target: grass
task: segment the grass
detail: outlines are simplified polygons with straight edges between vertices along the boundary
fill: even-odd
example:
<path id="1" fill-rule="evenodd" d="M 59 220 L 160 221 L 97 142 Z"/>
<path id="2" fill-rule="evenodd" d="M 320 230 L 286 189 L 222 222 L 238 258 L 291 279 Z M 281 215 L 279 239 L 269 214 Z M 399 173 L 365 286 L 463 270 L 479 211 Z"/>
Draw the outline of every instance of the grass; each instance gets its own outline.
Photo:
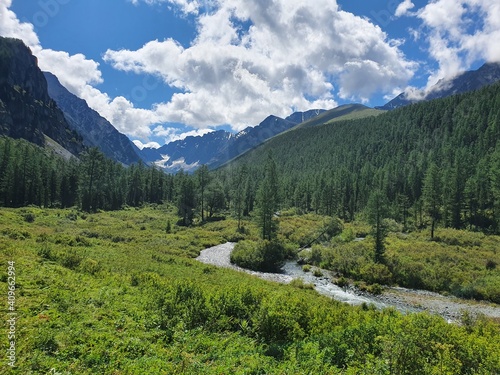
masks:
<path id="1" fill-rule="evenodd" d="M 0 280 L 2 295 L 7 295 L 7 261 L 15 261 L 16 277 L 16 367 L 9 374 L 219 374 L 224 373 L 247 374 L 323 374 L 389 373 L 389 362 L 402 373 L 432 374 L 439 370 L 454 373 L 492 374 L 500 371 L 500 328 L 497 324 L 480 317 L 468 317 L 463 326 L 449 325 L 440 318 L 425 314 L 403 316 L 393 310 L 378 311 L 368 306 L 351 307 L 318 295 L 306 284 L 281 285 L 267 282 L 248 275 L 199 263 L 192 259 L 204 248 L 228 241 L 258 239 L 258 230 L 250 221 L 244 223 L 249 233 L 242 236 L 236 232 L 236 221 L 228 220 L 191 228 L 172 226 L 170 235 L 165 229 L 168 221 L 177 222 L 173 209 L 167 206 L 150 206 L 146 208 L 88 214 L 70 210 L 32 208 L 0 210 Z M 303 223 L 304 218 L 283 218 L 282 229 Z M 1 339 L 0 350 L 6 352 L 7 340 Z M 490 239 L 481 239 L 481 246 L 489 245 Z M 319 222 L 310 218 L 307 223 Z"/>
<path id="2" fill-rule="evenodd" d="M 408 233 L 410 234 L 390 233 L 386 240 L 385 264 L 374 264 L 374 240 L 369 236 L 363 241 L 353 241 L 354 235 L 341 235 L 334 239 L 331 244 L 313 247 L 315 263 L 325 268 L 339 272 L 344 276 L 374 284 L 378 283 L 386 285 L 395 284 L 405 287 L 422 289 L 453 294 L 458 297 L 490 301 L 500 304 L 500 268 L 496 265 L 500 264 L 500 236 L 485 235 L 481 233 L 440 228 L 436 232 L 435 238 L 430 241 L 428 231 Z M 345 228 L 343 232 L 365 231 L 350 225 Z"/>

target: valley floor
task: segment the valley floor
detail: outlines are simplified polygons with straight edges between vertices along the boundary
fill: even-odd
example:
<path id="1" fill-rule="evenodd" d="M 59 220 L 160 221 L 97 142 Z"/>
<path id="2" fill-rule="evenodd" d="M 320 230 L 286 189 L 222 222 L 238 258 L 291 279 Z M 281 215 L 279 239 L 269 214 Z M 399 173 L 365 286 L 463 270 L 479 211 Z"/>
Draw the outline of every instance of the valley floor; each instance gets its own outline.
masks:
<path id="1" fill-rule="evenodd" d="M 500 319 L 500 305 L 457 298 L 427 291 L 395 287 L 386 287 L 382 295 L 374 295 L 367 293 L 363 293 L 354 288 L 340 288 L 335 285 L 328 270 L 321 270 L 323 276 L 319 278 L 314 277 L 311 273 L 297 272 L 298 267 L 293 266 L 293 261 L 289 262 L 281 274 L 259 272 L 244 269 L 235 265 L 230 262 L 230 254 L 234 247 L 235 243 L 226 243 L 203 250 L 197 260 L 203 263 L 236 270 L 256 276 L 265 280 L 288 284 L 295 279 L 301 279 L 305 282 L 312 282 L 316 286 L 316 290 L 320 293 L 353 305 L 358 305 L 362 303 L 371 303 L 379 307 L 393 307 L 402 312 L 419 312 L 426 311 L 441 316 L 449 322 L 458 322 L 463 318 L 464 314 L 475 315 L 479 314 L 492 318 Z"/>

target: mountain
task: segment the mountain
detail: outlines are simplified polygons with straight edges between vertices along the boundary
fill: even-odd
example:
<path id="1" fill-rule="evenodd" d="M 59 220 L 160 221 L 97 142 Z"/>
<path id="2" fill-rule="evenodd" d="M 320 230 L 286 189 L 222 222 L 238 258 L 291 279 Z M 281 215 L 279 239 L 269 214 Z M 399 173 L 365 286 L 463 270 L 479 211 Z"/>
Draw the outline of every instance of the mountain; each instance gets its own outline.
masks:
<path id="1" fill-rule="evenodd" d="M 36 57 L 32 54 L 30 49 L 20 40 L 0 37 L 0 134 L 14 138 L 22 138 L 41 146 L 52 145 L 56 143 L 73 155 L 77 155 L 84 150 L 83 139 L 68 123 L 55 101 L 49 97 L 46 79 L 38 66 Z"/>
<path id="2" fill-rule="evenodd" d="M 182 168 L 186 171 L 191 171 L 204 164 L 216 167 L 259 145 L 274 136 L 292 128 L 302 121 L 307 121 L 324 112 L 324 110 L 316 109 L 303 112 L 297 112 L 284 119 L 271 115 L 255 127 L 249 127 L 236 134 L 221 130 L 206 134 L 202 136 L 193 136 L 177 141 L 172 142 L 157 149 L 145 148 L 140 151 L 140 155 L 145 162 L 155 164 L 170 172 L 175 172 Z"/>
<path id="3" fill-rule="evenodd" d="M 165 145 L 158 149 L 154 150 L 145 148 L 141 151 L 150 153 L 148 161 L 153 163 L 165 170 L 169 172 L 175 172 L 181 169 L 188 171 L 192 171 L 196 169 L 201 165 L 206 164 L 210 164 L 215 160 L 215 156 L 220 153 L 227 143 L 234 136 L 234 134 L 221 130 L 206 134 L 203 136 L 191 136 L 179 141 L 175 141 Z M 155 160 L 152 160 L 152 155 Z"/>
<path id="4" fill-rule="evenodd" d="M 453 95 L 467 92 L 477 90 L 485 86 L 490 85 L 500 80 L 500 63 L 486 63 L 477 70 L 464 72 L 449 80 L 441 80 L 427 93 L 421 92 L 417 92 L 414 98 L 409 98 L 407 93 L 402 93 L 382 107 L 375 107 L 378 109 L 391 110 L 417 102 L 423 100 L 430 100 L 447 97 Z"/>
<path id="5" fill-rule="evenodd" d="M 379 115 L 385 111 L 370 108 L 361 104 L 346 104 L 324 112 L 317 116 L 301 123 L 294 128 L 300 128 L 311 127 L 328 123 L 345 120 L 362 118 Z"/>
<path id="6" fill-rule="evenodd" d="M 271 154 L 280 178 L 283 207 L 295 207 L 301 212 L 315 212 L 338 216 L 345 220 L 353 220 L 356 215 L 366 209 L 374 192 L 382 193 L 398 220 L 406 220 L 409 206 L 415 214 L 417 206 L 432 199 L 438 199 L 443 223 L 454 228 L 473 227 L 500 231 L 500 217 L 494 208 L 500 201 L 500 82 L 481 89 L 440 99 L 418 103 L 368 118 L 338 122 L 317 126 L 296 128 L 278 135 L 216 170 L 218 180 L 222 181 L 238 173 L 245 164 L 247 191 L 256 192 Z M 410 220 L 419 227 L 425 219 L 416 216 Z M 432 181 L 428 176 L 434 173 Z"/>
<path id="7" fill-rule="evenodd" d="M 97 147 L 108 157 L 125 165 L 129 165 L 140 161 L 135 145 L 123 134 L 114 128 L 112 124 L 89 107 L 86 102 L 68 91 L 64 86 L 62 86 L 56 76 L 49 72 L 43 72 L 47 82 L 49 95 L 63 112 L 71 128 L 82 135 L 84 145 L 90 147 Z"/>

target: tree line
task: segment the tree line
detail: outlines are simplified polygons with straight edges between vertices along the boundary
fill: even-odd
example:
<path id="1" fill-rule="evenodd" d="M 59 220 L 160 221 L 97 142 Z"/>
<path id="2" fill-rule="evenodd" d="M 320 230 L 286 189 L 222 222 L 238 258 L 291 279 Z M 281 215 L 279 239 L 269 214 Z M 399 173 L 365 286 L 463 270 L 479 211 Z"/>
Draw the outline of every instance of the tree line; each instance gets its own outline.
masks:
<path id="1" fill-rule="evenodd" d="M 369 220 L 372 208 L 377 205 L 385 218 L 391 218 L 403 224 L 406 229 L 429 227 L 434 236 L 434 228 L 438 225 L 459 229 L 479 230 L 490 233 L 500 233 L 500 85 L 496 84 L 478 91 L 433 101 L 416 104 L 375 117 L 341 122 L 287 132 L 272 139 L 257 149 L 244 155 L 224 168 L 215 172 L 219 181 L 234 180 L 241 190 L 236 193 L 238 212 L 242 211 L 244 215 L 252 211 L 258 189 L 263 184 L 268 153 L 272 152 L 278 173 L 277 193 L 280 209 L 292 208 L 301 213 L 312 212 L 339 217 L 348 222 L 360 217 Z M 369 204 L 375 200 L 384 203 L 379 205 Z"/>
<path id="2" fill-rule="evenodd" d="M 139 206 L 145 203 L 159 203 L 164 200 L 173 201 L 176 178 L 157 169 L 138 164 L 126 167 L 105 157 L 101 152 L 94 148 L 87 150 L 77 159 L 73 157 L 67 160 L 48 149 L 44 149 L 24 140 L 16 140 L 6 137 L 0 137 L 0 204 L 6 207 L 19 207 L 29 205 L 35 205 L 43 207 L 71 207 L 76 206 L 85 211 L 110 210 L 121 209 L 124 205 Z"/>
<path id="3" fill-rule="evenodd" d="M 181 225 L 190 225 L 197 220 L 203 222 L 231 212 L 238 221 L 238 229 L 244 217 L 257 216 L 261 226 L 263 239 L 271 239 L 276 229 L 276 212 L 292 208 L 298 213 L 314 212 L 351 221 L 359 217 L 374 223 L 382 236 L 383 228 L 377 222 L 382 218 L 391 218 L 403 224 L 406 229 L 430 227 L 433 237 L 435 225 L 500 233 L 500 98 L 500 84 L 479 91 L 409 106 L 372 118 L 347 121 L 291 131 L 272 139 L 256 150 L 215 171 L 203 165 L 192 176 L 182 171 L 174 175 L 164 173 L 157 168 L 137 164 L 127 167 L 108 159 L 96 149 L 90 149 L 78 159 L 65 160 L 54 154 L 24 141 L 0 138 L 0 203 L 5 206 L 17 207 L 31 204 L 48 207 L 65 207 L 76 206 L 87 211 L 119 209 L 125 205 L 137 207 L 145 203 L 171 202 L 177 205 Z"/>

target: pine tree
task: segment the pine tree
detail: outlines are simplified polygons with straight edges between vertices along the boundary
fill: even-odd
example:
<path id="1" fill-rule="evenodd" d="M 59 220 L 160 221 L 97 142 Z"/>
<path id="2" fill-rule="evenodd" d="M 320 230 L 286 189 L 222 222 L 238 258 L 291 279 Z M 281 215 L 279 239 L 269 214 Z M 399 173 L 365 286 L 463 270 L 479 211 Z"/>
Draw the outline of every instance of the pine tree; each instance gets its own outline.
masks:
<path id="1" fill-rule="evenodd" d="M 367 206 L 368 221 L 372 226 L 372 233 L 375 239 L 374 260 L 377 263 L 384 263 L 385 259 L 385 239 L 387 235 L 387 229 L 384 220 L 387 215 L 387 200 L 384 194 L 379 190 L 375 190 L 370 196 Z"/>
<path id="2" fill-rule="evenodd" d="M 202 223 L 205 221 L 204 211 L 205 205 L 205 192 L 207 187 L 210 182 L 211 178 L 207 165 L 203 165 L 195 171 L 195 176 L 197 181 L 199 193 L 199 200 L 200 206 Z"/>
<path id="3" fill-rule="evenodd" d="M 424 179 L 423 188 L 423 194 L 424 208 L 427 213 L 431 219 L 431 239 L 435 238 L 434 237 L 435 228 L 437 221 L 441 218 L 442 185 L 440 173 L 435 163 L 431 163 L 428 169 Z"/>
<path id="4" fill-rule="evenodd" d="M 177 204 L 178 214 L 181 218 L 181 223 L 183 226 L 187 226 L 191 225 L 193 221 L 196 204 L 196 193 L 195 184 L 192 178 L 186 174 L 182 170 L 177 173 L 176 177 L 177 187 Z"/>
<path id="5" fill-rule="evenodd" d="M 278 179 L 276 169 L 276 165 L 270 153 L 269 152 L 267 161 L 264 170 L 264 177 L 259 187 L 257 194 L 259 224 L 262 232 L 262 238 L 270 241 L 274 239 L 278 228 L 278 224 L 274 217 L 275 214 L 279 207 L 279 191 Z"/>

